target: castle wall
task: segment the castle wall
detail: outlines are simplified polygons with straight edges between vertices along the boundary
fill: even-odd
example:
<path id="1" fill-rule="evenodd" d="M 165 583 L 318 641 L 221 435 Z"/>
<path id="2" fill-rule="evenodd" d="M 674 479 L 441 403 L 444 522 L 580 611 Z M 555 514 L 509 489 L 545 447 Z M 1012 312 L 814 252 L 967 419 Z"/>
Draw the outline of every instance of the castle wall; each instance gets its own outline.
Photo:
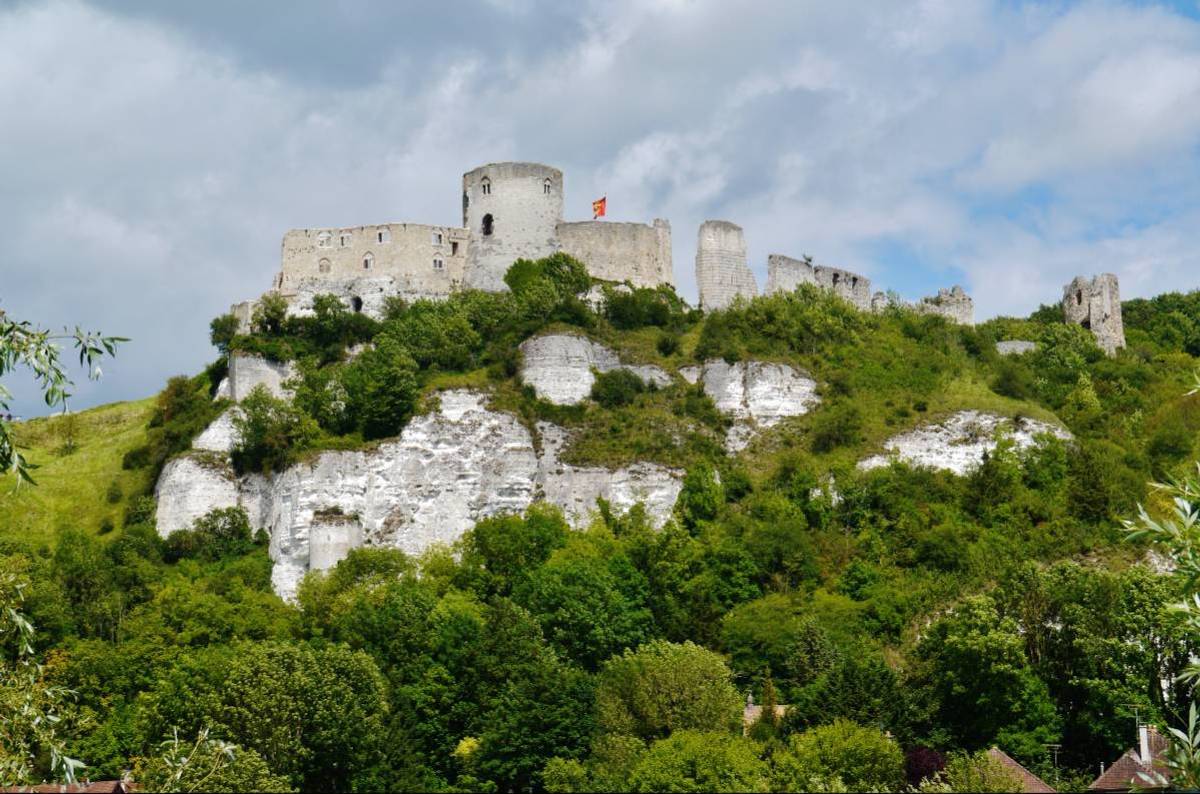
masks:
<path id="1" fill-rule="evenodd" d="M 764 294 L 772 294 L 776 292 L 793 292 L 803 284 L 817 284 L 812 265 L 810 262 L 772 253 L 768 258 L 768 275 L 766 287 Z"/>
<path id="2" fill-rule="evenodd" d="M 618 282 L 627 280 L 637 287 L 653 287 L 663 283 L 673 283 L 670 225 L 666 220 L 655 219 L 652 225 L 636 223 L 618 223 L 599 221 L 561 222 L 556 225 L 557 240 L 562 251 L 578 259 L 586 265 L 589 273 L 595 278 Z"/>
<path id="3" fill-rule="evenodd" d="M 745 240 L 742 228 L 727 221 L 708 220 L 699 227 L 695 267 L 700 306 L 705 311 L 727 308 L 739 296 L 753 299 L 757 294 L 757 285 L 752 273 L 747 265 Z"/>
<path id="4" fill-rule="evenodd" d="M 1081 275 L 1064 287 L 1062 305 L 1066 322 L 1078 324 L 1090 330 L 1096 338 L 1097 345 L 1109 355 L 1114 355 L 1117 349 L 1125 347 L 1125 341 L 1118 280 L 1114 274 L 1101 274 L 1089 280 Z"/>
<path id="5" fill-rule="evenodd" d="M 530 163 L 497 163 L 483 166 L 463 175 L 463 217 L 470 241 L 463 282 L 466 287 L 494 291 L 507 290 L 502 277 L 517 258 L 538 259 L 558 251 L 556 227 L 562 219 L 563 203 L 563 181 L 561 171 L 545 165 Z"/>
<path id="6" fill-rule="evenodd" d="M 973 301 L 960 286 L 956 285 L 950 289 L 940 288 L 937 296 L 924 298 L 913 307 L 922 313 L 937 314 L 957 323 L 967 325 L 974 325 L 974 316 Z"/>
<path id="7" fill-rule="evenodd" d="M 806 282 L 830 290 L 862 311 L 870 311 L 872 303 L 869 279 L 853 272 L 821 265 L 814 265 L 809 261 L 773 254 L 768 257 L 768 278 L 766 294 L 780 291 L 791 292 Z"/>

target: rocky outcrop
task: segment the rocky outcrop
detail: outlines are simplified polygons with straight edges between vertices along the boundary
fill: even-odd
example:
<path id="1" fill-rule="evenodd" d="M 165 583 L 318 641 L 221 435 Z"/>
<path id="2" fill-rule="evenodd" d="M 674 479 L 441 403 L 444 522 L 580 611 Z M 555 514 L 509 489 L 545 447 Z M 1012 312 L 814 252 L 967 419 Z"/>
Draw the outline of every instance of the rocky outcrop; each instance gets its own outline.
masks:
<path id="1" fill-rule="evenodd" d="M 234 353 L 230 357 L 228 375 L 228 396 L 235 401 L 240 402 L 258 385 L 263 385 L 274 397 L 289 397 L 290 393 L 284 387 L 284 382 L 295 376 L 295 368 L 289 363 L 274 362 L 258 356 Z"/>
<path id="2" fill-rule="evenodd" d="M 559 405 L 576 404 L 588 398 L 595 380 L 594 371 L 605 372 L 620 369 L 631 371 L 645 381 L 659 387 L 670 385 L 671 378 L 663 369 L 650 365 L 624 365 L 613 351 L 585 337 L 571 334 L 550 334 L 526 340 L 520 347 L 523 358 L 520 373 L 522 382 L 532 387 L 540 399 Z"/>
<path id="3" fill-rule="evenodd" d="M 537 427 L 542 446 L 539 464 L 538 478 L 545 500 L 560 507 L 570 522 L 576 526 L 584 524 L 595 509 L 599 499 L 604 499 L 618 512 L 624 512 L 641 502 L 654 524 L 660 526 L 669 519 L 682 487 L 682 471 L 651 463 L 640 462 L 615 470 L 598 467 L 583 467 L 566 464 L 559 461 L 569 435 L 563 428 L 541 421 Z"/>
<path id="4" fill-rule="evenodd" d="M 816 392 L 816 382 L 804 374 L 785 364 L 752 361 L 730 364 L 721 359 L 711 359 L 702 366 L 684 368 L 679 373 L 691 383 L 702 382 L 705 393 L 712 398 L 718 409 L 737 420 L 727 436 L 726 446 L 732 453 L 744 449 L 758 428 L 774 426 L 786 418 L 805 414 L 821 401 Z"/>
<path id="5" fill-rule="evenodd" d="M 1004 340 L 996 342 L 996 349 L 999 354 L 1004 356 L 1019 355 L 1036 350 L 1036 343 L 1031 341 L 1023 340 Z"/>
<path id="6" fill-rule="evenodd" d="M 1071 434 L 1061 427 L 1026 418 L 1013 420 L 997 415 L 971 410 L 956 413 L 944 421 L 926 425 L 893 437 L 884 443 L 887 453 L 866 458 L 858 463 L 858 469 L 867 470 L 884 466 L 894 461 L 902 461 L 913 466 L 943 469 L 961 475 L 968 473 L 980 464 L 984 455 L 996 449 L 998 436 L 1008 436 L 1019 449 L 1032 446 L 1039 434 L 1048 433 L 1064 440 L 1072 439 Z"/>
<path id="7" fill-rule="evenodd" d="M 189 528 L 196 519 L 215 509 L 238 506 L 240 499 L 239 483 L 229 465 L 211 454 L 197 453 L 174 458 L 165 465 L 156 486 L 158 532 L 165 537 L 175 530 Z"/>
<path id="8" fill-rule="evenodd" d="M 679 492 L 682 472 L 642 462 L 616 471 L 563 464 L 558 458 L 566 439 L 565 431 L 553 425 L 541 424 L 542 450 L 537 454 L 532 434 L 513 415 L 488 409 L 482 393 L 460 390 L 441 392 L 439 410 L 413 419 L 398 438 L 369 451 L 329 452 L 270 477 L 251 475 L 235 480 L 229 472 L 210 471 L 200 463 L 200 452 L 171 461 L 159 481 L 158 529 L 163 534 L 185 527 L 212 508 L 240 505 L 246 509 L 253 526 L 269 532 L 274 586 L 279 594 L 289 598 L 306 571 L 332 566 L 356 545 L 390 546 L 417 555 L 437 542 L 451 543 L 482 517 L 524 510 L 540 497 L 559 506 L 576 527 L 584 523 L 600 497 L 622 510 L 642 500 L 656 524 L 666 522 Z"/>
<path id="9" fill-rule="evenodd" d="M 192 444 L 193 449 L 210 452 L 228 454 L 232 449 L 236 441 L 236 431 L 232 420 L 239 409 L 235 407 L 224 412 L 199 435 L 194 440 Z"/>

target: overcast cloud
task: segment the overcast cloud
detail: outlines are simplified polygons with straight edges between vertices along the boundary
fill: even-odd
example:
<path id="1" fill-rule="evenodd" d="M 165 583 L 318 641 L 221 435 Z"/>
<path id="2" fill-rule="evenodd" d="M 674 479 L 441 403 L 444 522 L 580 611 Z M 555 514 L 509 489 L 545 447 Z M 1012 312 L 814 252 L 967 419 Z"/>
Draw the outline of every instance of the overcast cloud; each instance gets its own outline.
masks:
<path id="1" fill-rule="evenodd" d="M 975 296 L 977 318 L 1024 313 L 1058 298 L 1062 285 L 1078 273 L 1116 272 L 1126 298 L 1200 287 L 1200 11 L 1192 0 L 1166 4 L 1115 2 L 1028 4 L 964 0 L 888 3 L 496 0 L 416 6 L 389 2 L 139 2 L 0 3 L 0 309 L 48 324 L 78 323 L 133 338 L 99 384 L 81 383 L 74 407 L 153 394 L 171 374 L 196 372 L 215 355 L 206 341 L 209 319 L 270 286 L 285 229 L 396 221 L 457 224 L 461 173 L 481 163 L 509 159 L 542 161 L 564 169 L 568 218 L 587 218 L 592 198 L 607 194 L 612 220 L 671 220 L 678 288 L 693 299 L 695 230 L 706 217 L 741 223 L 760 285 L 768 252 L 807 255 L 869 275 L 877 287 L 915 298 L 957 282 Z M 16 380 L 18 410 L 29 416 L 40 411 L 25 381 Z"/>

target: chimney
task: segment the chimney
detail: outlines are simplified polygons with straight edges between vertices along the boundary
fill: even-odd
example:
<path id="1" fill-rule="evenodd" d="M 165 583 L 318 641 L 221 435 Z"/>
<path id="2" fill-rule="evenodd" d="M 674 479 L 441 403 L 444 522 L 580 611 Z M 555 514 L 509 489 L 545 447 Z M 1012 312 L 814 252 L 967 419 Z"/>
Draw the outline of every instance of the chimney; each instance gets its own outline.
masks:
<path id="1" fill-rule="evenodd" d="M 1143 765 L 1150 765 L 1151 761 L 1150 752 L 1150 726 L 1146 724 L 1142 724 L 1138 726 L 1139 738 L 1139 756 Z"/>

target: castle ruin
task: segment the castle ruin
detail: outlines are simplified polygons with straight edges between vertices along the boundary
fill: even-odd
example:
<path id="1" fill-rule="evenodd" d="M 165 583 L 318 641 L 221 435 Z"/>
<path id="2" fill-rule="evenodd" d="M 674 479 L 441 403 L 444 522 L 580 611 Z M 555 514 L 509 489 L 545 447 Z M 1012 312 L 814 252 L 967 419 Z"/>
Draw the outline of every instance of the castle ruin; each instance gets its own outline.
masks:
<path id="1" fill-rule="evenodd" d="M 796 259 L 779 254 L 770 254 L 768 258 L 768 277 L 765 295 L 780 291 L 791 292 L 806 282 L 833 292 L 862 311 L 870 311 L 872 299 L 869 279 L 846 270 L 813 264 L 811 258 Z"/>
<path id="2" fill-rule="evenodd" d="M 747 250 L 742 228 L 730 222 L 721 220 L 708 220 L 699 226 L 695 265 L 700 308 L 705 311 L 721 310 L 728 307 L 739 297 L 750 299 L 757 296 L 757 286 L 753 274 L 747 264 Z"/>
<path id="3" fill-rule="evenodd" d="M 1066 322 L 1080 325 L 1092 332 L 1098 346 L 1108 355 L 1112 356 L 1125 345 L 1118 280 L 1114 274 L 1102 274 L 1089 279 L 1079 275 L 1064 287 L 1062 305 Z"/>
<path id="4" fill-rule="evenodd" d="M 335 294 L 354 310 L 381 316 L 385 299 L 395 295 L 409 300 L 444 297 L 460 287 L 503 292 L 505 272 L 517 258 L 537 259 L 561 251 L 583 261 L 594 278 L 648 287 L 673 283 L 670 225 L 660 218 L 650 224 L 563 220 L 563 175 L 558 169 L 535 163 L 506 162 L 484 165 L 462 175 L 462 227 L 390 222 L 365 226 L 291 230 L 283 237 L 281 267 L 272 288 L 288 300 L 291 312 L 306 313 L 317 294 Z M 252 306 L 240 303 L 233 312 L 247 323 Z"/>

